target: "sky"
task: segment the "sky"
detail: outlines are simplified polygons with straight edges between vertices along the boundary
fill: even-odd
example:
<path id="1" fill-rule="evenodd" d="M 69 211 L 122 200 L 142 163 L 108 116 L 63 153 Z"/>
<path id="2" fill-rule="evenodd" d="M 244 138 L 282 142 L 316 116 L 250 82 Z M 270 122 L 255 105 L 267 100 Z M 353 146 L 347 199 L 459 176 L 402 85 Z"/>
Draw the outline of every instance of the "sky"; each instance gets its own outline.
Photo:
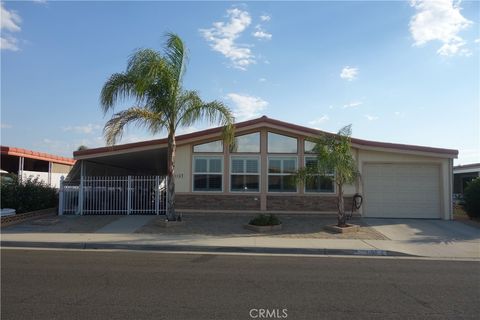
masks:
<path id="1" fill-rule="evenodd" d="M 455 164 L 480 163 L 480 1 L 433 1 L 237 2 L 105 2 L 1 1 L 1 144 L 68 156 L 81 145 L 92 147 L 104 146 L 103 127 L 113 114 L 100 111 L 99 96 L 102 86 L 111 74 L 124 71 L 129 57 L 138 48 L 162 50 L 166 32 L 178 33 L 187 46 L 189 59 L 184 81 L 185 88 L 197 90 L 205 101 L 218 100 L 230 106 L 238 122 L 263 116 L 335 133 L 345 125 L 352 124 L 353 136 L 362 139 L 456 149 L 460 152 Z M 164 137 L 165 133 L 154 136 L 141 129 L 129 126 L 119 144 Z M 210 127 L 208 123 L 199 123 L 192 127 L 180 129 L 178 133 L 186 133 Z M 130 106 L 127 102 L 117 106 L 115 112 Z"/>

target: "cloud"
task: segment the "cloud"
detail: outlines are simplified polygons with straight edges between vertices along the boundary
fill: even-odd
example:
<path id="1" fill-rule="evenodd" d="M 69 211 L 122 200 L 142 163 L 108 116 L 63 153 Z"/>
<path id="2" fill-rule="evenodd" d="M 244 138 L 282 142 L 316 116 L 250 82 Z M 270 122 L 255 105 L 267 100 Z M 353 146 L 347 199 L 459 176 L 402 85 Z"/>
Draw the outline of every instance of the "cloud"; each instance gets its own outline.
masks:
<path id="1" fill-rule="evenodd" d="M 212 49 L 222 54 L 231 61 L 234 67 L 239 69 L 244 70 L 250 65 L 255 63 L 255 57 L 248 46 L 236 43 L 236 41 L 239 37 L 251 23 L 251 19 L 250 15 L 247 11 L 243 11 L 237 8 L 228 9 L 227 11 L 228 22 L 214 22 L 212 28 L 199 30 L 203 37 L 209 42 Z"/>
<path id="2" fill-rule="evenodd" d="M 357 78 L 358 74 L 358 68 L 346 66 L 341 70 L 340 77 L 348 81 L 351 81 Z"/>
<path id="3" fill-rule="evenodd" d="M 478 38 L 474 40 L 474 43 L 480 43 L 480 38 Z"/>
<path id="4" fill-rule="evenodd" d="M 374 116 L 366 114 L 365 117 L 367 120 L 372 121 L 378 120 L 379 118 L 378 116 Z"/>
<path id="5" fill-rule="evenodd" d="M 261 14 L 260 19 L 262 22 L 267 22 L 271 20 L 271 17 L 268 15 L 262 15 Z"/>
<path id="6" fill-rule="evenodd" d="M 102 128 L 100 125 L 88 124 L 87 125 L 73 126 L 62 127 L 63 131 L 68 132 L 73 132 L 83 134 L 91 134 Z"/>
<path id="7" fill-rule="evenodd" d="M 0 123 L 0 128 L 3 129 L 8 129 L 13 127 L 12 125 L 5 123 Z"/>
<path id="8" fill-rule="evenodd" d="M 309 122 L 310 125 L 317 125 L 325 122 L 329 120 L 330 119 L 328 115 L 322 115 L 322 116 Z"/>
<path id="9" fill-rule="evenodd" d="M 227 95 L 227 99 L 231 100 L 235 106 L 234 111 L 234 115 L 237 121 L 242 121 L 256 117 L 260 116 L 260 112 L 266 108 L 268 104 L 268 102 L 259 97 L 256 97 L 248 95 L 243 95 L 235 93 L 230 93 Z"/>
<path id="10" fill-rule="evenodd" d="M 461 15 L 460 1 L 454 3 L 453 0 L 437 0 L 433 1 L 419 0 L 413 0 L 410 5 L 415 8 L 416 14 L 411 18 L 409 26 L 411 34 L 414 40 L 414 46 L 420 46 L 431 41 L 438 41 L 443 44 L 437 51 L 438 54 L 444 56 L 452 56 L 457 54 L 462 55 L 470 55 L 470 50 L 463 48 L 467 42 L 457 34 L 468 27 L 473 23 Z"/>
<path id="11" fill-rule="evenodd" d="M 266 40 L 270 40 L 272 38 L 272 34 L 267 32 L 264 30 L 259 26 L 256 27 L 257 31 L 255 31 L 252 35 L 257 38 L 260 39 Z"/>
<path id="12" fill-rule="evenodd" d="M 0 29 L 1 33 L 0 40 L 0 48 L 4 50 L 19 51 L 18 41 L 11 33 L 20 32 L 21 30 L 20 25 L 22 20 L 18 14 L 14 10 L 9 11 L 5 8 L 3 3 L 0 3 L 0 17 L 1 15 L 0 24 Z"/>
<path id="13" fill-rule="evenodd" d="M 265 78 L 259 78 L 258 81 L 261 82 L 265 82 L 268 80 Z"/>
<path id="14" fill-rule="evenodd" d="M 363 104 L 363 102 L 357 101 L 353 101 L 349 103 L 344 105 L 343 108 L 354 108 L 359 106 Z"/>

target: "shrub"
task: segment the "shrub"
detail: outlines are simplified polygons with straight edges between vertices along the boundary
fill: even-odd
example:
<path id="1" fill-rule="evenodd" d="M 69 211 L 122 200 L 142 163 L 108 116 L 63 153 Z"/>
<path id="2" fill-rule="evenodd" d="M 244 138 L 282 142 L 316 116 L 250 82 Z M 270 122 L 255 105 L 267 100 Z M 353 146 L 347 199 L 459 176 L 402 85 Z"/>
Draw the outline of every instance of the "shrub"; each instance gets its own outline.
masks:
<path id="1" fill-rule="evenodd" d="M 249 224 L 259 226 L 268 226 L 277 225 L 281 224 L 281 222 L 277 217 L 272 214 L 268 215 L 260 214 L 250 220 Z"/>
<path id="2" fill-rule="evenodd" d="M 470 218 L 480 218 L 480 178 L 477 178 L 469 182 L 464 192 L 464 206 L 465 210 Z"/>
<path id="3" fill-rule="evenodd" d="M 31 178 L 21 181 L 16 176 L 11 183 L 1 183 L 0 188 L 0 193 L 1 199 L 0 204 L 1 208 L 11 208 L 15 209 L 17 213 L 27 212 L 49 208 L 57 206 L 58 202 L 58 194 L 56 189 L 39 180 L 38 178 L 31 179 Z"/>

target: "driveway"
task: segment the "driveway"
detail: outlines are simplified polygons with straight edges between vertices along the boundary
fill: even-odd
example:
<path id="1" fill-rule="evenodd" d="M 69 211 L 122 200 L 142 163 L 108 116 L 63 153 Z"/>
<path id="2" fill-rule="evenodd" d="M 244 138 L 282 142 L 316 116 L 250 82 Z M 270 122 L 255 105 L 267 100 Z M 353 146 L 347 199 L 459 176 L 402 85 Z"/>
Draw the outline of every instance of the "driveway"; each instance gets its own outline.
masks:
<path id="1" fill-rule="evenodd" d="M 480 242 L 480 229 L 457 221 L 434 220 L 426 219 L 383 219 L 365 218 L 363 220 L 377 231 L 392 240 L 427 243 L 429 242 L 440 243 L 445 243 L 457 241 Z"/>

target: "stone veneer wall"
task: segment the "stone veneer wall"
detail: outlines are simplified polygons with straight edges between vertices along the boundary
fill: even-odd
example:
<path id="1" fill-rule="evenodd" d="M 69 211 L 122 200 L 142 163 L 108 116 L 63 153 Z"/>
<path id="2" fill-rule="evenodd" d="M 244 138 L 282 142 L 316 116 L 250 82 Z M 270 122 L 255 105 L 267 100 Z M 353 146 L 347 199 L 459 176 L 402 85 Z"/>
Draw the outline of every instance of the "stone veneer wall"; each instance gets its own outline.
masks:
<path id="1" fill-rule="evenodd" d="M 336 196 L 306 196 L 298 195 L 292 196 L 278 195 L 267 195 L 267 211 L 321 211 L 337 211 L 337 200 Z M 352 204 L 352 197 L 344 197 L 346 211 L 350 211 Z"/>
<path id="2" fill-rule="evenodd" d="M 183 209 L 210 210 L 260 210 L 260 195 L 256 196 L 250 195 L 228 195 L 212 194 L 214 193 L 206 195 L 176 194 L 175 201 L 176 209 L 182 210 Z"/>

